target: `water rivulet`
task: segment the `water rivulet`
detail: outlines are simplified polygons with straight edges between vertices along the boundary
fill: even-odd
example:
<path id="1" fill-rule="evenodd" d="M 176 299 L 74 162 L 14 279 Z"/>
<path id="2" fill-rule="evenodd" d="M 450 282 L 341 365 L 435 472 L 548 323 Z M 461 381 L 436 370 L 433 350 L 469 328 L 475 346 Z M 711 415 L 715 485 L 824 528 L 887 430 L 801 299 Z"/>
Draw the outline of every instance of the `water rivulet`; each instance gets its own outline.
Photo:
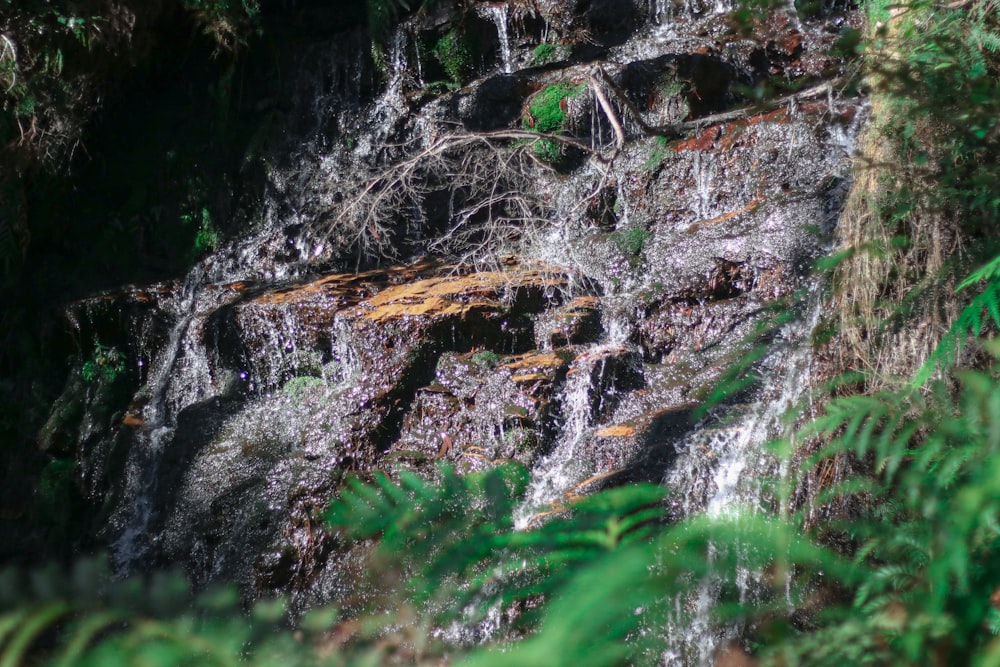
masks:
<path id="1" fill-rule="evenodd" d="M 844 98 L 835 84 L 845 64 L 829 52 L 842 26 L 857 20 L 849 9 L 829 4 L 800 17 L 792 4 L 741 30 L 718 3 L 595 1 L 587 3 L 491 3 L 471 12 L 446 2 L 409 18 L 387 39 L 378 69 L 355 35 L 325 35 L 304 46 L 284 129 L 259 165 L 265 177 L 245 233 L 201 261 L 186 279 L 95 296 L 68 310 L 84 349 L 94 340 L 90 369 L 122 358 L 127 373 L 89 373 L 87 383 L 131 382 L 132 399 L 85 427 L 56 408 L 46 432 L 72 434 L 82 482 L 100 515 L 98 534 L 122 574 L 180 562 L 196 583 L 235 579 L 249 595 L 290 591 L 300 606 L 339 595 L 351 566 L 316 518 L 346 474 L 401 465 L 424 470 L 444 459 L 467 471 L 514 459 L 534 468 L 534 483 L 518 519 L 526 526 L 555 503 L 606 485 L 648 480 L 674 486 L 675 515 L 771 501 L 750 494 L 744 478 L 761 475 L 760 441 L 774 435 L 778 407 L 797 399 L 808 383 L 808 327 L 784 327 L 778 351 L 763 361 L 764 387 L 735 398 L 736 419 L 691 421 L 692 408 L 741 352 L 740 342 L 769 317 L 769 306 L 807 289 L 812 262 L 821 255 L 842 202 L 852 137 L 863 114 L 858 99 Z M 87 388 L 74 376 L 60 405 Z M 680 643 L 677 661 L 704 662 Z M 752 106 L 781 86 L 780 101 Z"/>

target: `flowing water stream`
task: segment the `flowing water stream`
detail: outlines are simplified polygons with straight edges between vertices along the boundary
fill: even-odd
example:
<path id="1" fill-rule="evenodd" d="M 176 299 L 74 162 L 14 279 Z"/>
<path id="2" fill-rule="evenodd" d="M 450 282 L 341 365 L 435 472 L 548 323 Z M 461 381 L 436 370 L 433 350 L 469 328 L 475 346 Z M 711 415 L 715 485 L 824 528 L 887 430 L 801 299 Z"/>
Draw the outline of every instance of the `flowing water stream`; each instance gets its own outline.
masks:
<path id="1" fill-rule="evenodd" d="M 822 314 L 823 296 L 819 283 L 811 285 L 802 316 L 782 328 L 764 363 L 766 368 L 760 381 L 759 398 L 731 415 L 709 421 L 678 445 L 679 456 L 675 466 L 667 474 L 665 483 L 671 491 L 671 505 L 679 516 L 693 516 L 703 513 L 712 518 L 733 518 L 746 514 L 782 511 L 781 499 L 774 495 L 775 484 L 785 483 L 786 464 L 766 449 L 765 444 L 787 435 L 803 408 L 807 409 L 813 361 L 812 336 Z M 664 664 L 670 667 L 709 667 L 720 647 L 737 639 L 741 629 L 740 624 L 720 625 L 712 619 L 712 611 L 722 586 L 722 578 L 711 574 L 692 584 L 692 592 L 677 598 L 666 629 L 668 649 L 664 655 Z M 746 603 L 763 584 L 764 574 L 741 563 L 747 561 L 747 555 L 740 553 L 736 559 L 738 570 L 734 579 L 740 603 Z M 718 557 L 710 544 L 709 559 Z"/>
<path id="2" fill-rule="evenodd" d="M 615 475 L 667 484 L 676 516 L 764 510 L 774 504 L 761 480 L 783 472 L 761 445 L 782 433 L 784 412 L 804 398 L 810 379 L 810 334 L 820 314 L 816 289 L 798 323 L 785 326 L 762 366 L 761 390 L 719 419 L 692 424 L 687 415 L 764 316 L 766 304 L 809 284 L 809 264 L 827 250 L 824 237 L 844 198 L 846 161 L 860 116 L 857 103 L 833 97 L 705 128 L 673 143 L 642 136 L 628 121 L 629 142 L 611 164 L 570 149 L 556 167 L 529 157 L 534 169 L 513 200 L 499 175 L 479 191 L 456 185 L 461 169 L 499 170 L 514 150 L 462 154 L 417 189 L 391 221 L 414 255 L 385 259 L 339 243 L 336 215 L 363 178 L 403 158 L 437 159 L 441 153 L 420 154 L 447 134 L 519 127 L 533 94 L 557 82 L 586 83 L 596 56 L 652 121 L 744 104 L 739 92 L 761 75 L 754 67 L 803 67 L 797 50 L 775 54 L 773 34 L 722 47 L 725 6 L 656 2 L 635 13 L 627 36 L 622 37 L 623 18 L 595 3 L 586 27 L 546 20 L 512 39 L 508 3 L 487 3 L 477 20 L 496 33 L 495 51 L 477 78 L 456 91 L 431 92 L 432 62 L 409 62 L 429 40 L 427 24 L 400 27 L 386 43 L 384 74 L 377 75 L 349 36 L 310 46 L 298 76 L 281 158 L 270 161 L 257 222 L 157 299 L 140 300 L 146 317 L 169 323 L 145 360 L 148 372 L 134 399 L 140 417 L 113 428 L 107 439 L 125 452 L 122 479 L 108 481 L 113 508 L 106 528 L 117 571 L 123 576 L 163 562 L 182 563 L 199 585 L 227 577 L 255 594 L 293 591 L 299 608 L 337 598 L 346 575 L 315 519 L 345 474 L 404 465 L 426 470 L 442 459 L 468 471 L 511 458 L 531 466 L 533 482 L 515 521 L 523 529 L 538 512 Z M 425 257 L 462 207 L 484 216 L 526 215 L 537 228 L 523 239 L 503 237 L 488 271 L 454 264 L 455 256 Z M 693 582 L 694 595 L 677 600 L 665 665 L 709 666 L 716 648 L 739 633 L 709 620 L 719 583 Z M 582 145 L 605 150 L 615 135 L 592 94 L 559 102 Z M 591 41 L 579 50 L 587 58 L 519 71 L 525 42 L 571 38 L 580 27 Z M 825 22 L 794 19 L 779 36 L 831 41 Z M 373 196 L 389 197 L 412 182 L 368 183 Z M 741 594 L 752 595 L 760 574 L 742 573 Z M 473 637 L 488 637 L 499 625 L 499 609 Z M 365 99 L 367 80 L 383 80 Z M 606 33 L 610 44 L 588 51 Z"/>

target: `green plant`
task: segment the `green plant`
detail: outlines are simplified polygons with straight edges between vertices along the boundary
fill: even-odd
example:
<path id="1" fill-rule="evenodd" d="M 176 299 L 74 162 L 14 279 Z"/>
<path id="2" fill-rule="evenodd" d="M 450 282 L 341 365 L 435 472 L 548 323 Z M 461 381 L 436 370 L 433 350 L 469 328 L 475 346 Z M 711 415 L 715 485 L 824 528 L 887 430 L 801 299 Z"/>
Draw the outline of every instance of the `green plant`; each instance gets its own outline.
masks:
<path id="1" fill-rule="evenodd" d="M 611 233 L 609 237 L 611 241 L 618 249 L 622 253 L 627 257 L 632 265 L 635 266 L 639 264 L 646 244 L 652 237 L 651 233 L 642 227 L 633 225 L 623 229 L 617 230 Z"/>
<path id="2" fill-rule="evenodd" d="M 437 0 L 364 0 L 364 8 L 368 29 L 371 40 L 372 55 L 376 65 L 384 72 L 386 68 L 385 47 L 392 29 L 399 21 L 404 12 L 425 8 L 432 5 Z"/>
<path id="3" fill-rule="evenodd" d="M 112 383 L 125 372 L 125 357 L 116 347 L 103 345 L 95 338 L 93 342 L 93 348 L 89 359 L 84 362 L 81 368 L 81 376 L 88 382 L 103 382 Z"/>
<path id="4" fill-rule="evenodd" d="M 986 371 L 962 371 L 954 374 L 961 387 L 955 395 L 945 383 L 932 383 L 927 394 L 910 389 L 834 399 L 801 435 L 818 436 L 825 446 L 803 464 L 803 475 L 815 475 L 847 459 L 871 464 L 855 466 L 855 474 L 825 488 L 799 518 L 809 526 L 808 514 L 816 509 L 851 508 L 838 514 L 842 520 L 815 527 L 819 538 L 853 544 L 851 571 L 847 579 L 832 579 L 852 594 L 825 612 L 811 631 L 796 634 L 768 651 L 773 661 L 783 664 L 835 665 L 864 663 L 882 665 L 929 664 L 992 664 L 1000 655 L 1000 646 L 994 638 L 1000 616 L 994 597 L 1000 583 L 998 560 L 1000 529 L 995 520 L 1000 508 L 1000 387 L 993 368 Z M 987 346 L 996 360 L 1000 347 L 992 342 Z"/>
<path id="5" fill-rule="evenodd" d="M 434 625 L 477 621 L 497 606 L 523 608 L 515 625 L 525 628 L 537 617 L 539 596 L 553 595 L 572 579 L 575 568 L 629 545 L 646 541 L 662 518 L 663 488 L 651 485 L 636 485 L 611 490 L 579 501 L 564 509 L 565 513 L 528 530 L 514 530 L 512 514 L 523 501 L 529 477 L 523 467 L 511 464 L 485 472 L 462 476 L 446 465 L 440 468 L 436 483 L 401 469 L 397 483 L 379 472 L 369 484 L 353 479 L 332 506 L 326 518 L 350 540 L 378 539 L 371 559 L 379 578 L 405 583 L 411 602 L 431 615 Z"/>
<path id="6" fill-rule="evenodd" d="M 543 43 L 536 46 L 532 51 L 532 60 L 535 65 L 543 65 L 557 60 L 564 56 L 565 48 L 556 45 Z"/>
<path id="7" fill-rule="evenodd" d="M 336 619 L 336 610 L 317 608 L 302 620 L 297 640 L 289 630 L 284 600 L 261 601 L 245 614 L 236 591 L 230 588 L 213 588 L 194 595 L 181 574 L 157 573 L 138 586 L 136 580 L 112 580 L 105 560 L 80 559 L 68 573 L 51 567 L 28 577 L 10 569 L 0 573 L 0 659 L 6 667 L 31 664 L 58 667 L 84 667 L 106 665 L 163 666 L 183 664 L 214 666 L 254 665 L 295 667 L 299 665 L 340 664 L 339 660 L 323 659 L 305 647 Z"/>
<path id="8" fill-rule="evenodd" d="M 204 33 L 212 38 L 222 50 L 233 51 L 246 46 L 249 37 L 260 30 L 260 18 L 261 8 L 259 0 L 182 0 L 183 7 L 194 15 L 196 20 L 201 26 Z"/>
<path id="9" fill-rule="evenodd" d="M 472 363 L 478 366 L 491 369 L 496 367 L 500 360 L 500 356 L 495 352 L 488 350 L 483 350 L 473 354 L 471 358 Z"/>
<path id="10" fill-rule="evenodd" d="M 669 142 L 665 137 L 657 137 L 654 138 L 646 160 L 642 167 L 643 171 L 651 171 L 656 169 L 667 157 L 670 153 Z"/>
<path id="11" fill-rule="evenodd" d="M 585 85 L 575 85 L 568 82 L 560 82 L 546 87 L 536 94 L 529 105 L 527 114 L 524 121 L 526 127 L 539 132 L 555 132 L 564 129 L 567 117 L 566 112 L 567 100 L 577 96 L 585 89 Z"/>
<path id="12" fill-rule="evenodd" d="M 457 30 L 453 29 L 446 33 L 437 41 L 432 49 L 433 54 L 443 67 L 452 85 L 456 87 L 460 86 L 468 75 L 471 69 L 471 55 L 463 34 Z"/>
<path id="13" fill-rule="evenodd" d="M 566 82 L 560 82 L 546 87 L 534 96 L 522 121 L 523 129 L 544 133 L 562 132 L 566 126 L 568 101 L 582 93 L 586 88 L 585 84 L 576 85 Z M 558 162 L 563 155 L 558 143 L 543 138 L 534 144 L 535 153 L 539 158 L 551 163 Z"/>
<path id="14" fill-rule="evenodd" d="M 917 383 L 929 380 L 935 369 L 955 361 L 958 340 L 980 329 L 980 315 L 996 295 L 975 296 L 968 283 L 956 293 L 954 286 L 977 265 L 987 264 L 996 253 L 990 237 L 999 220 L 995 185 L 1000 181 L 1000 137 L 995 130 L 1000 109 L 1000 23 L 995 14 L 977 6 L 966 11 L 916 0 L 900 8 L 879 1 L 870 4 L 866 63 L 874 86 L 875 118 L 860 143 L 866 167 L 857 169 L 854 186 L 838 229 L 844 248 L 841 265 L 834 272 L 834 284 L 843 286 L 838 302 L 841 335 L 862 367 L 873 368 L 873 382 L 916 374 Z M 938 339 L 942 317 L 946 327 L 956 323 L 940 347 Z M 993 281 L 986 279 L 981 284 L 989 292 Z M 905 350 L 922 350 L 916 354 L 898 354 Z"/>
<path id="15" fill-rule="evenodd" d="M 187 225 L 197 222 L 198 226 L 194 239 L 193 248 L 194 255 L 200 255 L 217 248 L 221 242 L 221 234 L 213 223 L 211 214 L 207 208 L 202 207 L 197 214 L 192 214 L 188 213 L 181 216 L 181 221 Z"/>

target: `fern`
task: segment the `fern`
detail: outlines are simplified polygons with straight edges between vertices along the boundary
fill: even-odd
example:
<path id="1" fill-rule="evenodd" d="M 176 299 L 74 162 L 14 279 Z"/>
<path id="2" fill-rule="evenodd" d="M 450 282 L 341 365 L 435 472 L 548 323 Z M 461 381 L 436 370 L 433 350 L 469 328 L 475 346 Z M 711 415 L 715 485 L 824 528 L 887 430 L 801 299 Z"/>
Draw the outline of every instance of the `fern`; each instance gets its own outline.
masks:
<path id="1" fill-rule="evenodd" d="M 112 581 L 103 560 L 80 560 L 68 574 L 52 569 L 27 575 L 8 570 L 0 574 L 0 666 L 9 667 L 24 665 L 45 665 L 53 667 L 85 667 L 170 665 L 187 664 L 228 666 L 295 667 L 302 665 L 344 664 L 340 658 L 322 657 L 308 647 L 330 624 L 318 629 L 304 622 L 299 630 L 301 639 L 293 638 L 285 622 L 285 604 L 280 600 L 259 602 L 246 614 L 241 607 L 239 598 L 232 589 L 215 589 L 194 596 L 181 575 L 155 575 L 146 580 Z"/>
<path id="2" fill-rule="evenodd" d="M 910 384 L 915 388 L 926 383 L 937 369 L 951 366 L 964 345 L 969 336 L 980 337 L 983 333 L 985 324 L 991 322 L 1000 327 L 1000 254 L 991 261 L 968 276 L 957 288 L 960 291 L 985 281 L 982 290 L 964 307 L 959 316 L 944 335 L 932 353 L 916 373 Z M 987 316 L 984 320 L 984 311 Z"/>
<path id="3" fill-rule="evenodd" d="M 527 473 L 523 467 L 512 465 L 461 477 L 449 465 L 440 468 L 436 482 L 400 470 L 398 483 L 379 473 L 369 485 L 354 479 L 327 513 L 328 521 L 351 540 L 379 537 L 378 547 L 372 557 L 379 567 L 396 569 L 407 582 L 413 604 L 429 606 L 437 624 L 478 619 L 497 604 L 505 606 L 554 593 L 569 580 L 577 568 L 625 545 L 647 538 L 664 515 L 661 505 L 665 489 L 647 484 L 610 490 L 567 506 L 566 514 L 527 531 L 514 531 L 512 515 L 527 489 Z M 525 623 L 534 616 L 529 613 L 522 619 Z"/>

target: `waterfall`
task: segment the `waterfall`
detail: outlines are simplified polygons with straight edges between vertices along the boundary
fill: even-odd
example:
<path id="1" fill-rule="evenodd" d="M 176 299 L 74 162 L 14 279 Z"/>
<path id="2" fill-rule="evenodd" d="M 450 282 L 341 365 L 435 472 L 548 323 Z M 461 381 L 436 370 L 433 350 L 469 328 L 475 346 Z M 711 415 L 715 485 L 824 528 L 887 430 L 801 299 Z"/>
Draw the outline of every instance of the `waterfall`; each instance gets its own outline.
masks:
<path id="1" fill-rule="evenodd" d="M 176 414 L 190 398 L 185 399 L 182 391 L 197 395 L 205 385 L 208 363 L 199 352 L 200 346 L 189 338 L 203 279 L 203 266 L 190 272 L 177 298 L 176 319 L 163 350 L 150 371 L 149 399 L 143 410 L 143 426 L 137 433 L 126 462 L 123 501 L 119 505 L 119 516 L 111 521 L 122 525 L 121 533 L 111 546 L 112 561 L 119 576 L 127 576 L 147 552 L 150 525 L 154 517 L 154 503 L 163 453 L 174 433 Z"/>
<path id="2" fill-rule="evenodd" d="M 706 151 L 696 151 L 694 162 L 694 175 L 696 190 L 694 211 L 699 219 L 711 218 L 714 213 L 714 205 L 713 200 L 715 196 L 713 185 L 713 173 L 714 155 Z"/>
<path id="3" fill-rule="evenodd" d="M 691 516 L 701 513 L 718 518 L 765 511 L 776 508 L 776 501 L 766 488 L 766 481 L 780 480 L 787 472 L 783 464 L 763 448 L 766 443 L 787 434 L 789 413 L 802 403 L 810 387 L 813 355 L 811 335 L 822 314 L 823 290 L 818 283 L 812 285 L 807 300 L 805 316 L 782 327 L 778 341 L 766 360 L 761 385 L 761 396 L 738 417 L 724 426 L 713 426 L 710 419 L 677 445 L 678 459 L 666 477 L 665 483 L 674 495 L 674 509 L 679 516 Z M 720 626 L 711 619 L 713 607 L 722 587 L 722 577 L 709 574 L 700 581 L 692 582 L 693 592 L 679 596 L 665 630 L 668 648 L 664 655 L 665 667 L 709 667 L 718 649 L 738 636 L 739 625 Z M 747 601 L 762 584 L 763 574 L 740 564 L 735 579 L 741 603 Z M 715 547 L 709 545 L 709 563 L 716 559 Z M 737 563 L 745 560 L 745 554 L 737 554 Z"/>
<path id="4" fill-rule="evenodd" d="M 512 52 L 509 35 L 507 6 L 504 2 L 499 4 L 492 4 L 488 6 L 488 11 L 497 28 L 498 38 L 500 46 L 501 63 L 503 73 L 508 74 L 514 72 Z"/>
<path id="5" fill-rule="evenodd" d="M 225 220 L 241 236 L 190 271 L 183 286 L 124 302 L 153 323 L 146 385 L 137 391 L 128 421 L 111 417 L 104 451 L 122 452 L 105 532 L 120 576 L 173 559 L 200 583 L 229 578 L 260 595 L 298 590 L 329 600 L 344 574 L 330 544 L 316 546 L 317 564 L 301 555 L 323 539 L 316 517 L 349 473 L 407 465 L 423 475 L 444 459 L 470 472 L 511 460 L 532 466 L 532 484 L 514 519 L 522 530 L 541 512 L 607 482 L 667 479 L 677 516 L 762 511 L 773 502 L 757 481 L 783 472 L 760 445 L 782 432 L 784 412 L 803 398 L 810 374 L 808 335 L 820 310 L 781 331 L 772 353 L 761 362 L 764 388 L 751 405 L 729 406 L 730 418 L 691 425 L 686 416 L 762 316 L 764 304 L 801 286 L 805 262 L 823 249 L 810 229 L 837 205 L 838 151 L 849 152 L 850 128 L 840 99 L 818 112 L 813 100 L 779 120 L 713 124 L 687 142 L 663 143 L 634 134 L 612 162 L 569 149 L 558 166 L 538 162 L 517 143 L 476 136 L 518 128 L 534 94 L 559 81 L 582 83 L 595 63 L 616 76 L 647 118 L 676 123 L 695 94 L 706 109 L 731 107 L 748 75 L 743 50 L 729 50 L 714 0 L 650 0 L 646 17 L 617 17 L 615 3 L 591 3 L 584 16 L 555 1 L 543 22 L 524 17 L 525 5 L 474 4 L 476 37 L 497 31 L 501 72 L 514 73 L 520 45 L 555 42 L 574 56 L 504 77 L 482 66 L 457 90 L 415 86 L 432 68 L 419 60 L 422 48 L 455 26 L 444 14 L 464 10 L 462 3 L 445 3 L 442 17 L 414 13 L 388 37 L 383 72 L 373 73 L 365 36 L 325 36 L 307 49 L 281 117 L 282 140 L 259 166 L 259 182 L 240 184 L 261 202 L 250 220 Z M 722 584 L 708 577 L 675 602 L 666 665 L 708 665 L 719 643 L 737 636 L 738 628 L 717 628 L 710 614 Z M 506 231 L 517 256 L 492 258 L 493 273 L 457 263 L 455 256 L 421 257 L 464 211 L 533 222 L 522 238 L 513 222 Z M 609 130 L 598 105 L 583 95 L 566 103 L 575 135 L 599 149 Z M 400 256 L 389 260 L 351 241 L 365 230 L 343 213 L 355 194 L 361 211 L 378 210 L 379 239 Z M 375 177 L 420 159 L 431 165 L 408 182 Z M 441 138 L 469 139 L 471 148 L 427 153 Z M 498 607 L 473 635 L 491 637 L 504 615 Z M 416 192 L 395 210 L 374 208 L 407 187 Z M 455 173 L 481 169 L 485 186 L 465 186 Z M 760 575 L 740 572 L 742 594 L 752 595 Z M 118 314 L 112 307 L 92 328 L 116 326 Z M 497 165 L 510 167 L 511 180 L 494 176 Z M 503 271 L 503 291 L 490 281 Z"/>
<path id="6" fill-rule="evenodd" d="M 515 526 L 519 529 L 527 528 L 536 512 L 547 506 L 557 503 L 573 486 L 583 480 L 589 472 L 578 458 L 578 450 L 584 443 L 589 433 L 594 413 L 595 393 L 601 390 L 609 352 L 620 349 L 620 345 L 608 343 L 587 351 L 574 361 L 565 384 L 558 397 L 563 419 L 559 438 L 551 453 L 533 467 L 531 484 L 524 503 L 515 514 Z"/>

